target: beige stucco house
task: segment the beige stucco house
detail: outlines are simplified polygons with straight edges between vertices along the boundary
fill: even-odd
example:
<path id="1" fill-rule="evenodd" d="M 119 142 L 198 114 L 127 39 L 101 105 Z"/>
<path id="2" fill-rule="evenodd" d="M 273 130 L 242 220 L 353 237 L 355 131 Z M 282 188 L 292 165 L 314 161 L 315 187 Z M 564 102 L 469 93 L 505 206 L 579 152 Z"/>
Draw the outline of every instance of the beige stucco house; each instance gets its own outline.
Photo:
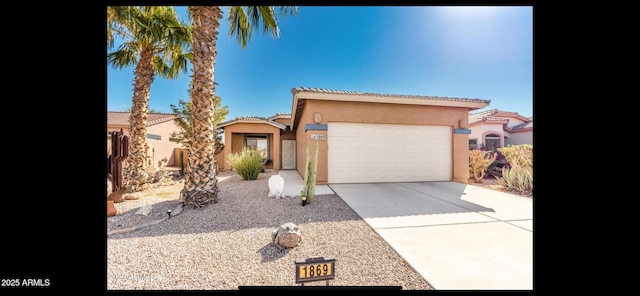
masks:
<path id="1" fill-rule="evenodd" d="M 178 161 L 174 155 L 174 149 L 181 147 L 180 143 L 170 140 L 170 133 L 179 131 L 179 127 L 174 121 L 177 115 L 160 113 L 147 113 L 147 119 L 146 136 L 148 165 L 153 166 L 159 166 L 158 162 L 167 157 L 167 166 L 171 166 L 178 165 Z M 107 112 L 107 153 L 111 146 L 111 132 L 123 130 L 124 135 L 129 136 L 130 122 L 129 124 L 130 112 Z"/>
<path id="2" fill-rule="evenodd" d="M 526 144 L 533 145 L 533 117 L 524 117 L 515 112 L 508 112 L 495 109 L 470 114 L 468 122 L 471 133 L 469 136 L 469 149 L 476 149 L 481 148 L 492 149 L 512 145 Z"/>
<path id="3" fill-rule="evenodd" d="M 225 131 L 225 155 L 240 151 L 245 147 L 260 150 L 269 161 L 266 168 L 278 169 L 295 169 L 303 176 L 306 160 L 306 148 L 309 143 L 312 157 L 316 141 L 319 145 L 317 184 L 340 183 L 439 181 L 454 181 L 467 184 L 469 171 L 469 130 L 467 124 L 470 111 L 481 109 L 489 105 L 490 100 L 425 96 L 380 94 L 301 87 L 292 89 L 292 108 L 290 114 L 277 114 L 271 117 L 241 117 L 219 124 Z M 231 169 L 226 162 L 225 169 Z"/>

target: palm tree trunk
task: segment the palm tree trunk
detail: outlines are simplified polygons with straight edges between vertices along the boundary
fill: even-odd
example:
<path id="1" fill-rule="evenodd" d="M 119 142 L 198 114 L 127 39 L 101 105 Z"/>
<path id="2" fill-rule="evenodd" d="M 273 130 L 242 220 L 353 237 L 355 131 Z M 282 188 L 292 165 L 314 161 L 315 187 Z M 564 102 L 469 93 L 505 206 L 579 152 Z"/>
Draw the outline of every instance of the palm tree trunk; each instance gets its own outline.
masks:
<path id="1" fill-rule="evenodd" d="M 154 79 L 154 70 L 152 60 L 153 53 L 149 50 L 143 49 L 140 54 L 140 59 L 134 72 L 135 78 L 130 120 L 130 142 L 129 153 L 124 171 L 124 184 L 126 192 L 135 192 L 145 190 L 149 188 L 148 182 L 147 159 L 146 129 L 148 105 L 150 90 L 151 85 Z"/>
<path id="2" fill-rule="evenodd" d="M 192 138 L 190 148 L 188 165 L 185 171 L 185 185 L 181 193 L 181 198 L 185 206 L 193 206 L 200 207 L 211 202 L 216 203 L 218 191 L 217 182 L 217 168 L 214 157 L 215 147 L 214 128 L 215 124 L 214 117 L 215 106 L 214 102 L 214 69 L 217 52 L 216 43 L 222 12 L 221 8 L 217 6 L 189 6 L 193 21 L 192 30 L 193 34 L 192 57 L 193 70 L 191 95 L 193 108 Z"/>

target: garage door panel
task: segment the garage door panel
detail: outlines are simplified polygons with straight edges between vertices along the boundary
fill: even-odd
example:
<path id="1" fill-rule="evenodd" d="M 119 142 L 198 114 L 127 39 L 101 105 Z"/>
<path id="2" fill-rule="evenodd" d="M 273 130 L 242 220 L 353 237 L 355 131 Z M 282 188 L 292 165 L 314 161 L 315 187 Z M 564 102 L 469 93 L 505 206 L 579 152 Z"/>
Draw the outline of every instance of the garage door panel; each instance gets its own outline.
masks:
<path id="1" fill-rule="evenodd" d="M 439 126 L 346 123 L 328 123 L 328 163 L 329 183 L 400 182 L 431 181 L 450 181 L 452 172 L 452 134 L 451 127 Z"/>

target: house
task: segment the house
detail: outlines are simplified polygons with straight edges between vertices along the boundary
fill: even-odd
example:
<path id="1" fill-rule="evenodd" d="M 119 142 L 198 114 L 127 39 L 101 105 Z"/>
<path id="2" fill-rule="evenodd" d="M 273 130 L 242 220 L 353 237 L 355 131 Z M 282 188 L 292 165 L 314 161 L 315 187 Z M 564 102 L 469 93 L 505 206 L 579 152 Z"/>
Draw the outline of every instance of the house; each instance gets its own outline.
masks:
<path id="1" fill-rule="evenodd" d="M 226 170 L 232 169 L 226 161 L 226 155 L 239 152 L 245 147 L 251 149 L 260 151 L 266 162 L 265 169 L 296 169 L 295 158 L 286 157 L 287 162 L 283 166 L 281 162 L 281 151 L 287 150 L 284 156 L 295 155 L 295 134 L 290 128 L 290 114 L 280 113 L 268 118 L 255 116 L 238 117 L 232 120 L 226 121 L 218 124 L 217 128 L 224 128 L 224 135 L 225 143 L 222 161 L 217 161 L 218 166 Z"/>
<path id="2" fill-rule="evenodd" d="M 153 166 L 160 166 L 159 163 L 163 158 L 167 159 L 167 166 L 177 166 L 179 161 L 174 155 L 174 150 L 181 147 L 181 144 L 170 139 L 170 133 L 179 131 L 179 127 L 174 121 L 177 115 L 173 114 L 153 113 L 147 113 L 147 119 L 146 136 L 148 165 Z M 107 112 L 107 152 L 110 151 L 111 136 L 111 132 L 123 130 L 123 135 L 130 136 L 129 131 L 130 125 L 129 120 L 131 112 Z"/>
<path id="3" fill-rule="evenodd" d="M 469 128 L 472 132 L 469 136 L 469 149 L 476 149 L 481 148 L 492 149 L 512 145 L 528 144 L 533 146 L 533 117 L 524 117 L 515 112 L 508 112 L 496 109 L 493 109 L 468 115 Z"/>
<path id="4" fill-rule="evenodd" d="M 225 137 L 225 155 L 240 151 L 245 147 L 258 150 L 269 160 L 267 168 L 278 169 L 295 169 L 303 176 L 306 159 L 306 149 L 308 144 L 312 158 L 316 141 L 319 145 L 316 184 L 342 183 L 445 181 L 468 182 L 469 168 L 468 147 L 470 130 L 466 127 L 470 111 L 481 109 L 489 105 L 489 100 L 427 96 L 380 94 L 355 91 L 343 91 L 301 87 L 292 89 L 292 107 L 290 114 L 277 114 L 271 117 L 241 117 L 221 123 L 218 127 L 223 128 Z M 226 162 L 225 169 L 232 169 Z"/>

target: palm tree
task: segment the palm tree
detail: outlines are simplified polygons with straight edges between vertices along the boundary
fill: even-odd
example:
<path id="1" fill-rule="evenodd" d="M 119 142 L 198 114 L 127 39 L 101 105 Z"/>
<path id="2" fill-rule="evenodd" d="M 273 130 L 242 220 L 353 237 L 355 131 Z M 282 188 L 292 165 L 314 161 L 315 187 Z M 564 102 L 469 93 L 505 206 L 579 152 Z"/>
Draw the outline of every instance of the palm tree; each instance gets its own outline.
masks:
<path id="1" fill-rule="evenodd" d="M 214 95 L 215 91 L 214 80 L 214 67 L 217 55 L 216 42 L 220 23 L 223 15 L 222 8 L 218 6 L 189 6 L 188 10 L 192 23 L 193 34 L 192 55 L 193 71 L 191 89 L 191 95 L 193 107 L 193 127 L 188 166 L 185 170 L 185 186 L 181 193 L 181 198 L 185 206 L 193 206 L 200 207 L 211 202 L 216 203 L 218 190 L 217 185 L 217 169 L 214 156 Z M 274 37 L 279 37 L 279 30 L 274 6 L 230 6 L 227 11 L 230 28 L 229 34 L 236 37 L 244 50 L 251 39 L 254 28 L 262 29 L 264 33 L 269 33 Z M 280 15 L 297 14 L 297 7 L 280 7 Z"/>
<path id="2" fill-rule="evenodd" d="M 191 29 L 189 25 L 181 21 L 173 7 L 169 6 L 112 6 L 107 8 L 107 41 L 109 47 L 113 47 L 114 34 L 121 36 L 124 40 L 121 46 L 115 51 L 107 54 L 108 63 L 113 67 L 121 69 L 125 67 L 135 65 L 135 76 L 130 120 L 130 144 L 127 165 L 123 171 L 125 192 L 134 192 L 148 189 L 148 178 L 146 149 L 146 128 L 150 88 L 156 74 L 163 78 L 176 79 L 180 72 L 186 72 L 189 58 L 188 48 L 191 42 Z"/>

